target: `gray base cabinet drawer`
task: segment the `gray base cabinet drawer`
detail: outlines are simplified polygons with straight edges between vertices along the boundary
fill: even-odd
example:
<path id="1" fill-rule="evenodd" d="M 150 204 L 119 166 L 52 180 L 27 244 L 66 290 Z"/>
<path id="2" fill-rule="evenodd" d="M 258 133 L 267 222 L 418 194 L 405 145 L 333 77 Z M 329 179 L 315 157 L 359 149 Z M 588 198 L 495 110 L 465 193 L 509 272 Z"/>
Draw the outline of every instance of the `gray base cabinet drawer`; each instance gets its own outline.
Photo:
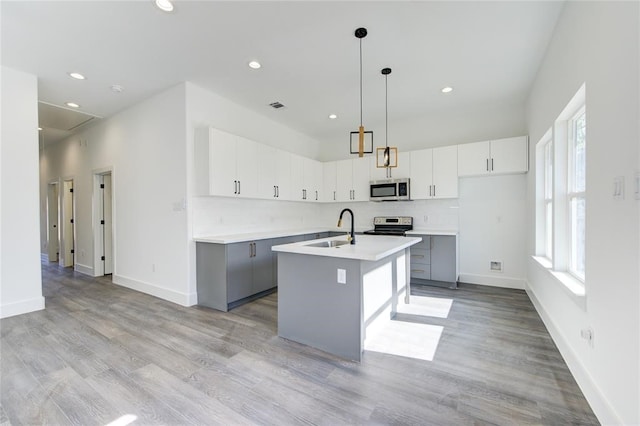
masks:
<path id="1" fill-rule="evenodd" d="M 418 235 L 424 240 L 410 248 L 410 274 L 412 281 L 418 284 L 436 284 L 449 283 L 451 288 L 455 288 L 458 277 L 457 274 L 457 240 L 456 236 L 442 235 Z"/>
<path id="2" fill-rule="evenodd" d="M 411 275 L 410 273 L 411 278 L 422 279 L 427 280 L 431 279 L 431 269 L 430 265 L 416 265 L 412 263 L 411 266 Z"/>

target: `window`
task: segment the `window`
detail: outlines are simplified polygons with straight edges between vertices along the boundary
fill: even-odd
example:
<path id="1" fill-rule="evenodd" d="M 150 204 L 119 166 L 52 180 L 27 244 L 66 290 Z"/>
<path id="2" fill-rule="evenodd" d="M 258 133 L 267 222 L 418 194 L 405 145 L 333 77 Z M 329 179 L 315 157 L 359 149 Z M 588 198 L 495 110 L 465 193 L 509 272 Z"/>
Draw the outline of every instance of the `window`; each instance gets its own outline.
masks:
<path id="1" fill-rule="evenodd" d="M 544 143 L 543 154 L 543 180 L 544 194 L 543 198 L 544 208 L 544 249 L 543 256 L 552 261 L 553 257 L 553 144 L 552 140 L 549 140 Z"/>
<path id="2" fill-rule="evenodd" d="M 585 84 L 578 91 L 555 121 L 553 127 L 549 129 L 536 145 L 536 258 L 541 265 L 546 268 L 575 296 L 584 296 L 586 292 L 585 280 L 586 252 L 586 126 Z"/>
<path id="3" fill-rule="evenodd" d="M 569 222 L 568 226 L 569 232 L 569 272 L 584 282 L 585 274 L 585 212 L 586 202 L 585 198 L 586 178 L 586 160 L 585 156 L 586 134 L 586 115 L 584 106 L 570 119 L 569 128 L 568 183 Z"/>

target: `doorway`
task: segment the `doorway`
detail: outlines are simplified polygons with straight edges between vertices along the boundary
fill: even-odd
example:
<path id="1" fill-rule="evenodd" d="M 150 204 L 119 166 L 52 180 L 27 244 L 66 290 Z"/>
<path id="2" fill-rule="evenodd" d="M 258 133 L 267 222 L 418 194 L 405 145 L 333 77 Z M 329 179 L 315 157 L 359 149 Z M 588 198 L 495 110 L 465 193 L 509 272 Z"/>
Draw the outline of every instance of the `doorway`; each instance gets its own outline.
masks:
<path id="1" fill-rule="evenodd" d="M 94 250 L 94 276 L 100 276 L 113 274 L 114 264 L 113 223 L 113 195 L 112 172 L 110 171 L 100 172 L 94 174 L 94 219 L 94 239 L 95 243 Z"/>
<path id="2" fill-rule="evenodd" d="M 52 182 L 48 184 L 47 193 L 47 253 L 49 262 L 59 262 L 59 201 L 59 186 L 58 182 Z"/>
<path id="3" fill-rule="evenodd" d="M 75 265 L 74 252 L 75 244 L 74 201 L 74 183 L 73 179 L 64 179 L 62 189 L 62 215 L 61 228 L 60 232 L 62 237 L 59 251 L 62 255 L 59 260 L 62 267 L 72 267 Z"/>

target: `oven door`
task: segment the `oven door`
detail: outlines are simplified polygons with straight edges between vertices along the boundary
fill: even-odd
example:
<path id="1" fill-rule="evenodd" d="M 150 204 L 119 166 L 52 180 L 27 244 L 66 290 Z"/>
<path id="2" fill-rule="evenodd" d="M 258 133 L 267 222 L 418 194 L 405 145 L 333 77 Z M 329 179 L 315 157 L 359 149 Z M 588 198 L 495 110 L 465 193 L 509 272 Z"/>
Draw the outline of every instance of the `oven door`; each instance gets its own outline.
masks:
<path id="1" fill-rule="evenodd" d="M 374 182 L 376 181 L 370 183 L 370 201 L 393 201 L 397 200 L 398 194 L 398 182 Z"/>

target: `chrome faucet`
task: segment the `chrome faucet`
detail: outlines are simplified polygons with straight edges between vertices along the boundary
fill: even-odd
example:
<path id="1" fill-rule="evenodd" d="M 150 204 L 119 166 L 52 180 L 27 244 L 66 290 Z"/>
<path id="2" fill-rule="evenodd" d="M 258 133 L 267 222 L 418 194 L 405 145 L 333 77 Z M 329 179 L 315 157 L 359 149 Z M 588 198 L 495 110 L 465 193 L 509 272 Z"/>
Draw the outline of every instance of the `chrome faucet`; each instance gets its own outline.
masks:
<path id="1" fill-rule="evenodd" d="M 337 225 L 339 227 L 343 226 L 342 225 L 342 219 L 343 215 L 345 212 L 349 212 L 351 217 L 351 229 L 350 234 L 347 238 L 351 245 L 355 244 L 354 220 L 354 215 L 351 209 L 347 208 L 346 208 L 341 211 Z"/>

